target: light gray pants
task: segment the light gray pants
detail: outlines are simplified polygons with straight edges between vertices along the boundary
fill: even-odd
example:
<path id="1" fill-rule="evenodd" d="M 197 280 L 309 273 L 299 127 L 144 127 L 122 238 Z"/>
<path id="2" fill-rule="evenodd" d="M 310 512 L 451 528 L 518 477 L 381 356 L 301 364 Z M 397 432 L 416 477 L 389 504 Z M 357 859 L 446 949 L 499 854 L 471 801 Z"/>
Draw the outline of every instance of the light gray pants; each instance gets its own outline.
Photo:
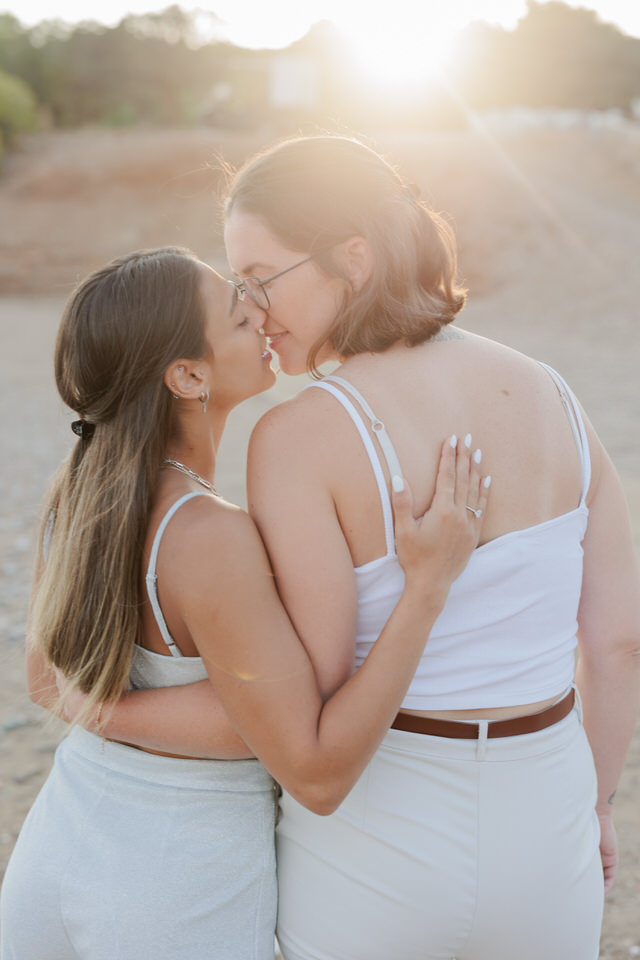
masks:
<path id="1" fill-rule="evenodd" d="M 276 895 L 274 840 L 275 798 L 273 780 L 256 760 L 224 761 L 185 760 L 155 756 L 75 730 L 58 748 L 53 768 L 25 822 L 8 867 L 1 895 L 1 960 L 219 960 L 273 960 Z"/>
<path id="2" fill-rule="evenodd" d="M 392 730 L 344 804 L 329 818 L 314 817 L 285 793 L 278 833 L 279 912 L 278 937 L 284 960 L 554 960 L 597 960 L 603 903 L 603 878 L 599 852 L 599 824 L 595 814 L 596 778 L 592 757 L 577 707 L 564 721 L 537 733 L 504 739 L 452 740 Z"/>

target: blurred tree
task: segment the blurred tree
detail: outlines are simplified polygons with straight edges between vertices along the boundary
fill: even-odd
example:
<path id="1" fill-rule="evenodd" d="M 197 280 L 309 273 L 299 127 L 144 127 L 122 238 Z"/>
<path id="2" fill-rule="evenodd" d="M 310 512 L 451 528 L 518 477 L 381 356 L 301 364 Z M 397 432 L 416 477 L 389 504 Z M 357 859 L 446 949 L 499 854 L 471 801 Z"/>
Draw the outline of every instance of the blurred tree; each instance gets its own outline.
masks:
<path id="1" fill-rule="evenodd" d="M 473 24 L 464 32 L 457 50 L 453 73 L 458 88 L 467 103 L 476 108 L 516 106 L 590 109 L 629 108 L 634 98 L 640 96 L 640 40 L 624 34 L 612 24 L 600 22 L 594 10 L 570 7 L 557 1 L 542 3 L 529 0 L 527 14 L 512 33 L 479 23 Z"/>
<path id="2" fill-rule="evenodd" d="M 27 84 L 19 78 L 0 70 L 0 156 L 4 144 L 11 143 L 17 134 L 31 129 L 36 125 L 37 116 L 36 99 Z"/>
<path id="3" fill-rule="evenodd" d="M 125 17 L 116 27 L 110 28 L 88 21 L 72 27 L 55 20 L 44 21 L 28 31 L 9 15 L 0 16 L 0 66 L 20 76 L 33 88 L 40 103 L 48 108 L 56 125 L 70 126 L 93 122 L 124 124 L 141 120 L 164 123 L 179 123 L 190 120 L 196 115 L 199 103 L 205 100 L 214 84 L 224 78 L 229 49 L 227 44 L 211 43 L 194 48 L 199 38 L 192 17 L 175 5 L 159 13 Z"/>
<path id="4" fill-rule="evenodd" d="M 446 79 L 431 79 L 401 94 L 364 80 L 343 35 L 327 20 L 314 25 L 304 38 L 283 51 L 241 49 L 200 34 L 202 14 L 186 12 L 175 4 L 160 12 L 127 16 L 114 28 L 87 21 L 73 27 L 56 20 L 45 21 L 28 30 L 11 14 L 0 14 L 0 69 L 24 80 L 56 125 L 69 126 L 90 123 L 123 125 L 142 121 L 165 124 L 188 123 L 198 119 L 226 126 L 260 128 L 278 133 L 304 128 L 365 130 L 380 127 L 421 129 L 465 124 L 468 110 L 508 106 L 594 108 L 621 107 L 627 110 L 640 94 L 640 40 L 626 36 L 613 26 L 599 21 L 594 11 L 572 8 L 558 0 L 542 3 L 529 0 L 527 13 L 513 32 L 475 22 L 462 33 Z M 314 95 L 282 97 L 283 76 L 295 76 L 294 64 Z M 215 38 L 219 19 L 210 13 L 207 36 Z"/>

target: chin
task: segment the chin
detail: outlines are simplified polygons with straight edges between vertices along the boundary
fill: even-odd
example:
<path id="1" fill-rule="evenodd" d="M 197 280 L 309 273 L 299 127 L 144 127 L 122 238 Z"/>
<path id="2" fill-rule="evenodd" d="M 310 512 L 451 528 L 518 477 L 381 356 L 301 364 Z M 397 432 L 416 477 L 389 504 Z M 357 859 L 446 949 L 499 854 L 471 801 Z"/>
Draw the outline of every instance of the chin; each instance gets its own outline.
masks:
<path id="1" fill-rule="evenodd" d="M 275 384 L 277 377 L 277 371 L 270 367 L 265 372 L 260 383 L 253 392 L 252 395 L 256 395 L 268 390 Z"/>
<path id="2" fill-rule="evenodd" d="M 308 372 L 306 357 L 303 359 L 286 359 L 280 356 L 279 361 L 279 366 L 281 371 L 285 374 L 291 376 L 296 376 L 304 374 Z"/>

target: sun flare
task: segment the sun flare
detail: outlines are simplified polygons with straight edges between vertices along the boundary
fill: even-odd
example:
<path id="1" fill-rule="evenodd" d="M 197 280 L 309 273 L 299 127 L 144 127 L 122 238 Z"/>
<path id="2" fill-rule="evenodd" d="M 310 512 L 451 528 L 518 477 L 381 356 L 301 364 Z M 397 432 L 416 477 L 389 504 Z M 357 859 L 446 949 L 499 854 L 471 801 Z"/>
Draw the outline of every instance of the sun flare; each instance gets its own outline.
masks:
<path id="1" fill-rule="evenodd" d="M 454 41 L 455 29 L 447 30 L 440 25 L 411 32 L 403 25 L 390 24 L 386 29 L 380 28 L 351 34 L 350 41 L 356 63 L 368 82 L 375 84 L 386 90 L 400 93 L 409 91 L 428 82 L 430 78 L 436 77 L 450 56 Z"/>

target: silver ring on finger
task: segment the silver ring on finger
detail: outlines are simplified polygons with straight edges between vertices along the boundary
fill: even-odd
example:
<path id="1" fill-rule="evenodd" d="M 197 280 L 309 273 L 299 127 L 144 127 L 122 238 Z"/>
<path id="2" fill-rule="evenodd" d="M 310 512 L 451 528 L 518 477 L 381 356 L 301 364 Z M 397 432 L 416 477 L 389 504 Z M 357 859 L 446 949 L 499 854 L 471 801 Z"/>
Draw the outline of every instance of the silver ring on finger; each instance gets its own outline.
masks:
<path id="1" fill-rule="evenodd" d="M 474 514 L 477 519 L 479 519 L 482 517 L 483 511 L 481 508 L 474 508 L 468 505 L 465 505 L 467 510 L 468 510 Z"/>

